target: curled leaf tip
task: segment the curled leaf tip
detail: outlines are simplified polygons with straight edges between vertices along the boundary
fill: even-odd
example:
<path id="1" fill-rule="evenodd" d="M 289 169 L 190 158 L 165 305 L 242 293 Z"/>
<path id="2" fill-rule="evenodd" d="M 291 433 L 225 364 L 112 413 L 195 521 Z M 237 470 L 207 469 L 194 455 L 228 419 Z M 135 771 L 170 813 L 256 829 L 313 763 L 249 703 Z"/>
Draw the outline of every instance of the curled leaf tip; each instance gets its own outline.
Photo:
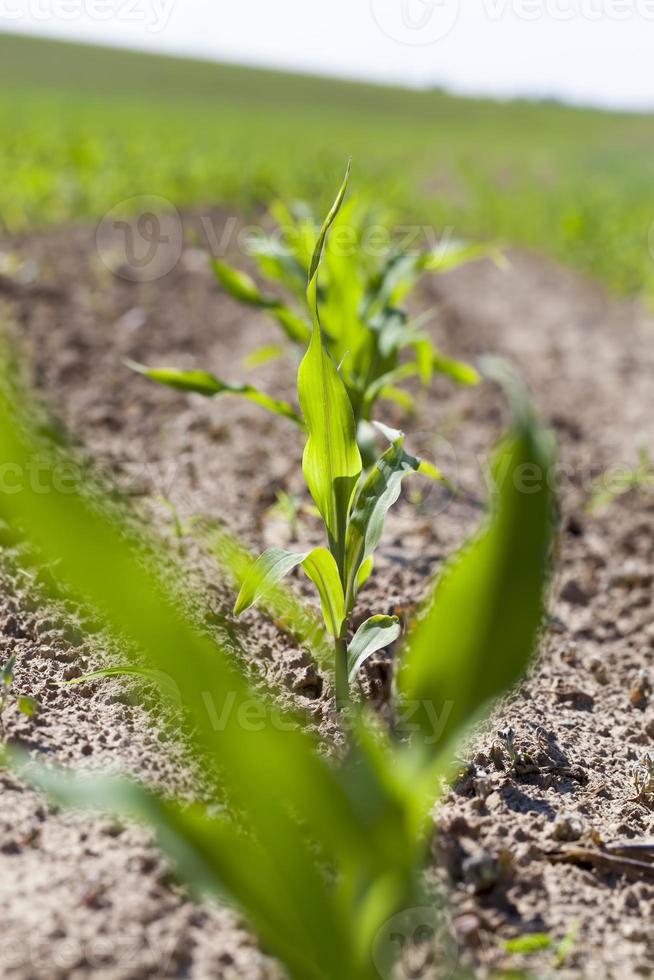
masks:
<path id="1" fill-rule="evenodd" d="M 372 424 L 393 446 L 405 438 L 405 433 L 401 430 L 390 427 L 384 423 L 377 421 L 373 421 Z"/>

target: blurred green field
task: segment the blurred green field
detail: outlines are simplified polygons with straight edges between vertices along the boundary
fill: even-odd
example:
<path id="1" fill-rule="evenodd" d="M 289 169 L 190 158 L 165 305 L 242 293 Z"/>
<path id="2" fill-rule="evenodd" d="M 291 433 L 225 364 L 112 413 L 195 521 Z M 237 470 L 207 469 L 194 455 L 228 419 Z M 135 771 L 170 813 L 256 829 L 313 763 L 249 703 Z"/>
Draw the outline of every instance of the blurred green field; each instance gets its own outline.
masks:
<path id="1" fill-rule="evenodd" d="M 96 220 L 121 200 L 140 194 L 158 194 L 180 205 L 219 203 L 247 209 L 257 208 L 275 195 L 310 198 L 322 209 L 341 176 L 346 156 L 354 156 L 354 187 L 370 187 L 408 220 L 452 226 L 459 235 L 498 239 L 544 251 L 602 280 L 617 293 L 654 295 L 654 267 L 647 237 L 654 217 L 654 117 L 568 108 L 554 103 L 501 102 L 457 98 L 438 91 L 416 92 L 0 35 L 0 226 L 11 232 L 77 219 Z"/>

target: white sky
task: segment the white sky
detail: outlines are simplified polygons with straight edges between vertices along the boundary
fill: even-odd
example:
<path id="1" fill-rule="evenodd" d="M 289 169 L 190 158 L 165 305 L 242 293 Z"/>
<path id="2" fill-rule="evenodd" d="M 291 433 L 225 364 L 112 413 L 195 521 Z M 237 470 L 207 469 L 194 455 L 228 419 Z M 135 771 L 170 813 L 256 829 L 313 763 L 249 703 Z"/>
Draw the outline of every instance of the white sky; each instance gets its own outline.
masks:
<path id="1" fill-rule="evenodd" d="M 654 0 L 324 0 L 320 3 L 310 0 L 0 0 L 0 29 L 128 46 L 154 51 L 194 54 L 202 57 L 413 85 L 441 85 L 455 91 L 472 94 L 554 96 L 568 100 L 621 107 L 654 108 Z"/>

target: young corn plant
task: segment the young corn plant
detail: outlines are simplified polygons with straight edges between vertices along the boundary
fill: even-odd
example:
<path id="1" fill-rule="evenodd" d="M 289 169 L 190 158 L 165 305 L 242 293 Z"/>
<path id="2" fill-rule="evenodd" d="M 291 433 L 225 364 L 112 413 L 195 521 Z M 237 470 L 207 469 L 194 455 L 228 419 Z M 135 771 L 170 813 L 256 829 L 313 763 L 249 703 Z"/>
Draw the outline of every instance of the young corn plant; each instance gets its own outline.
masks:
<path id="1" fill-rule="evenodd" d="M 42 494 L 27 480 L 15 494 L 0 494 L 0 518 L 23 533 L 45 562 L 57 562 L 57 579 L 93 605 L 117 641 L 139 650 L 153 677 L 162 677 L 161 698 L 171 702 L 180 731 L 203 774 L 209 800 L 190 804 L 114 775 L 87 776 L 29 761 L 15 749 L 4 751 L 5 761 L 61 805 L 119 813 L 147 823 L 185 881 L 196 893 L 227 901 L 244 914 L 268 951 L 282 962 L 292 980 L 370 980 L 392 976 L 400 922 L 430 928 L 438 912 L 422 887 L 422 871 L 430 852 L 431 810 L 462 739 L 498 697 L 518 680 L 528 666 L 542 619 L 552 537 L 551 448 L 532 414 L 521 405 L 497 464 L 498 490 L 489 524 L 448 564 L 399 655 L 395 739 L 388 738 L 354 710 L 349 752 L 343 760 L 333 759 L 296 718 L 283 716 L 250 687 L 230 652 L 186 619 L 179 598 L 146 562 L 137 538 L 108 515 L 116 514 L 85 488 Z M 36 454 L 47 462 L 42 436 L 0 382 L 0 464 L 27 468 Z M 345 466 L 343 498 L 347 500 L 358 466 Z M 543 477 L 523 493 L 521 475 L 526 469 Z M 437 964 L 452 972 L 455 963 Z"/>
<path id="2" fill-rule="evenodd" d="M 478 381 L 477 373 L 471 365 L 445 357 L 435 346 L 420 320 L 412 320 L 403 305 L 422 275 L 430 271 L 443 272 L 488 253 L 488 247 L 457 243 L 441 245 L 425 251 L 403 249 L 386 236 L 390 219 L 351 199 L 334 215 L 333 244 L 325 252 L 321 282 L 315 291 L 321 307 L 321 322 L 324 345 L 339 369 L 353 412 L 358 441 L 369 465 L 374 440 L 369 426 L 379 399 L 395 400 L 407 411 L 414 406 L 410 394 L 399 385 L 415 375 L 427 386 L 436 374 L 446 375 L 459 384 L 472 385 Z M 281 329 L 285 344 L 290 344 L 299 358 L 313 337 L 315 313 L 306 289 L 322 230 L 306 205 L 292 212 L 278 204 L 274 212 L 286 235 L 261 235 L 253 239 L 250 248 L 263 277 L 292 295 L 288 302 L 262 291 L 250 276 L 220 260 L 212 260 L 213 271 L 222 287 L 242 304 L 267 312 Z M 287 402 L 277 400 L 249 384 L 229 384 L 207 372 L 146 367 L 131 361 L 129 365 L 158 383 L 208 396 L 235 395 L 249 400 L 302 426 L 302 417 Z M 247 359 L 252 367 L 281 354 L 285 346 L 267 345 Z M 383 232 L 380 244 L 373 241 L 376 230 Z"/>
<path id="3" fill-rule="evenodd" d="M 365 621 L 348 644 L 348 623 L 355 606 L 358 590 L 370 575 L 375 550 L 381 538 L 386 513 L 399 497 L 403 477 L 418 472 L 439 480 L 441 474 L 431 465 L 405 452 L 403 433 L 378 425 L 391 444 L 365 476 L 356 436 L 355 416 L 345 383 L 322 338 L 318 277 L 327 235 L 339 212 L 347 187 L 347 174 L 316 241 L 308 270 L 307 300 L 313 319 L 311 338 L 298 372 L 298 396 L 307 437 L 303 458 L 303 473 L 326 532 L 327 545 L 303 553 L 271 547 L 260 556 L 243 582 L 233 611 L 238 615 L 254 604 L 292 570 L 300 565 L 319 591 L 325 626 L 334 641 L 336 698 L 340 706 L 348 700 L 350 683 L 367 657 L 396 640 L 401 629 L 398 617 L 375 615 Z"/>

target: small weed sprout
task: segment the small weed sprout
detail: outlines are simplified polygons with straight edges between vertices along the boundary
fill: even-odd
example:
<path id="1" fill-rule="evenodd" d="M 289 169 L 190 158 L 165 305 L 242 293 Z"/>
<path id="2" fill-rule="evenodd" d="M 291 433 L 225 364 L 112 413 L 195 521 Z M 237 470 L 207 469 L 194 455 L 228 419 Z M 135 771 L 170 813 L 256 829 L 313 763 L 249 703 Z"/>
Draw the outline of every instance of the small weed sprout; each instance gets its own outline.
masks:
<path id="1" fill-rule="evenodd" d="M 13 690 L 14 678 L 14 671 L 16 659 L 14 654 L 0 670 L 0 731 L 4 732 L 4 714 L 8 704 L 13 703 L 21 713 L 31 718 L 37 713 L 37 702 L 31 697 L 15 694 Z"/>

